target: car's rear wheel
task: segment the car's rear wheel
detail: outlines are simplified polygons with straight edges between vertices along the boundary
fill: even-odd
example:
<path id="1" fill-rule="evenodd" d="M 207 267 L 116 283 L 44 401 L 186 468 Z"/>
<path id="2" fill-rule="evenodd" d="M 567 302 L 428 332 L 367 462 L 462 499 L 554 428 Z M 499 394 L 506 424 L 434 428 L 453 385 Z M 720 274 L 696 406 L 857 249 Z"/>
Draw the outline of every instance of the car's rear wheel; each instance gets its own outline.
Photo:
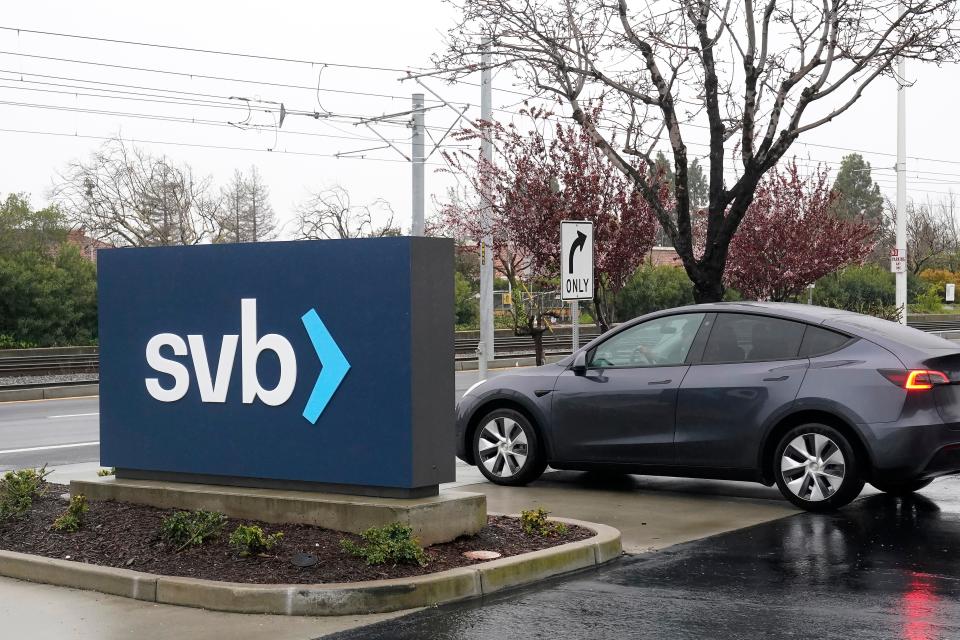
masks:
<path id="1" fill-rule="evenodd" d="M 861 491 L 864 485 L 855 451 L 847 439 L 840 431 L 829 425 L 811 423 L 795 427 L 784 434 L 775 450 L 774 467 L 777 485 L 784 497 L 800 508 L 811 511 L 828 511 L 844 506 L 854 499 Z"/>
<path id="2" fill-rule="evenodd" d="M 525 485 L 539 477 L 547 466 L 546 459 L 539 441 L 538 434 L 530 421 L 520 412 L 505 407 L 490 412 L 481 419 L 474 434 L 473 443 L 474 460 L 485 477 L 495 484 L 514 486 Z"/>
<path id="3" fill-rule="evenodd" d="M 932 477 L 927 479 L 896 483 L 891 483 L 874 480 L 870 484 L 879 490 L 892 495 L 899 496 L 905 496 L 924 488 L 933 481 Z"/>

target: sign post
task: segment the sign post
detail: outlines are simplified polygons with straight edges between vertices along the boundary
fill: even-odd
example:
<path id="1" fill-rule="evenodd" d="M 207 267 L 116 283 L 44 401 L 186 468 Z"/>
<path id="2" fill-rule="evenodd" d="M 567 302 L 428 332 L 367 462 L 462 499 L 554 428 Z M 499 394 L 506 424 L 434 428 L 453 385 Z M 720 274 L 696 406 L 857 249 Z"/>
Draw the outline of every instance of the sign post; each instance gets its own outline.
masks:
<path id="1" fill-rule="evenodd" d="M 588 221 L 561 221 L 561 299 L 571 303 L 572 347 L 575 352 L 579 347 L 579 301 L 584 300 L 592 300 L 594 291 L 593 223 Z"/>

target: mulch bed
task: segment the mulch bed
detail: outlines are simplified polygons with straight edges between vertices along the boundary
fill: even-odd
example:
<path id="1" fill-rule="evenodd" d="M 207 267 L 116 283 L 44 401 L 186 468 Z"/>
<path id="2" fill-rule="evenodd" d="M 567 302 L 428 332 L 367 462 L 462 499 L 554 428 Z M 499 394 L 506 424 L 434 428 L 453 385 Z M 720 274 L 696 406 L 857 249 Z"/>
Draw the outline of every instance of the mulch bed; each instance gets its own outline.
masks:
<path id="1" fill-rule="evenodd" d="M 345 582 L 416 576 L 479 563 L 462 556 L 465 551 L 480 550 L 496 551 L 506 557 L 591 537 L 592 531 L 573 526 L 565 536 L 548 538 L 528 536 L 523 532 L 518 519 L 490 515 L 486 526 L 476 535 L 426 548 L 428 563 L 424 568 L 416 565 L 370 566 L 342 550 L 339 541 L 348 537 L 359 542 L 359 537 L 310 525 L 296 524 L 281 525 L 230 519 L 218 539 L 176 553 L 158 537 L 161 521 L 175 511 L 121 502 L 91 502 L 81 530 L 74 534 L 52 531 L 50 525 L 68 505 L 60 496 L 68 491 L 67 486 L 48 484 L 49 492 L 35 503 L 27 515 L 0 525 L 0 549 L 113 567 L 126 568 L 149 573 L 245 583 L 276 584 L 282 583 L 311 584 Z M 283 531 L 283 543 L 264 557 L 241 558 L 226 544 L 229 535 L 238 524 L 258 524 L 267 533 Z M 317 557 L 319 562 L 312 567 L 300 568 L 291 564 L 291 558 L 300 552 Z"/>

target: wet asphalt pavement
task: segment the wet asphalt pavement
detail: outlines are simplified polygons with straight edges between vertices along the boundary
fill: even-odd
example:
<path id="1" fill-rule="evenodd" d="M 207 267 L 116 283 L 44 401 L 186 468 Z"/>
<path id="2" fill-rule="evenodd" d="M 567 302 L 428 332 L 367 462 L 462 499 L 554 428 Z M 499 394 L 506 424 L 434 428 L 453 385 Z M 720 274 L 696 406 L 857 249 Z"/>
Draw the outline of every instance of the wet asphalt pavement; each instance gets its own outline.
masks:
<path id="1" fill-rule="evenodd" d="M 698 639 L 707 638 L 902 639 L 917 640 L 960 638 L 960 479 L 941 479 L 912 497 L 900 499 L 881 494 L 866 496 L 836 514 L 799 514 L 765 524 L 640 556 L 627 557 L 607 567 L 480 601 L 425 610 L 400 619 L 333 636 L 340 640 L 351 638 L 429 639 L 545 638 L 610 639 L 633 638 Z"/>

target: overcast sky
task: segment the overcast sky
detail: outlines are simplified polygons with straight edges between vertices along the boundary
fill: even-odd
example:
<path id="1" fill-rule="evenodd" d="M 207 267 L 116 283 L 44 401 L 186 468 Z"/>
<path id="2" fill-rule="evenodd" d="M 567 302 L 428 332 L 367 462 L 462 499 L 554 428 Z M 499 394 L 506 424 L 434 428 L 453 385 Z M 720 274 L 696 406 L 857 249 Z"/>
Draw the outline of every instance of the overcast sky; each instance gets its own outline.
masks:
<path id="1" fill-rule="evenodd" d="M 287 110 L 375 116 L 409 109 L 411 92 L 423 90 L 413 82 L 398 82 L 399 73 L 186 52 L 0 30 L 0 169 L 0 193 L 26 191 L 37 205 L 46 204 L 56 174 L 71 160 L 87 156 L 104 138 L 120 134 L 159 154 L 190 164 L 198 173 L 225 184 L 235 169 L 257 165 L 272 192 L 272 203 L 282 223 L 292 219 L 295 208 L 311 191 L 338 184 L 347 189 L 356 203 L 389 200 L 404 230 L 409 228 L 411 169 L 400 153 L 391 148 L 352 154 L 354 160 L 329 156 L 384 145 L 373 132 L 346 119 L 314 119 L 291 114 L 277 133 L 274 113 L 247 112 L 234 97 L 285 103 Z M 91 0 L 85 3 L 38 1 L 4 4 L 0 26 L 308 60 L 392 68 L 422 68 L 442 45 L 441 34 L 456 18 L 449 6 L 437 0 L 368 0 L 364 2 L 232 2 L 168 0 L 160 4 Z M 907 75 L 917 83 L 908 92 L 908 155 L 923 158 L 908 160 L 910 195 L 915 199 L 940 198 L 960 184 L 960 132 L 955 115 L 960 96 L 960 68 L 911 67 Z M 852 111 L 802 139 L 809 145 L 795 145 L 792 152 L 805 159 L 836 164 L 847 151 L 828 146 L 862 150 L 875 169 L 890 169 L 896 160 L 895 89 L 892 80 L 876 83 Z M 479 117 L 479 86 L 450 86 L 434 79 L 427 84 L 445 99 L 473 105 L 468 115 Z M 427 214 L 433 210 L 432 197 L 443 198 L 452 177 L 435 171 L 444 165 L 438 152 L 430 158 L 427 174 Z M 495 79 L 494 106 L 514 111 L 521 98 L 505 73 Z M 438 138 L 457 118 L 451 110 L 439 107 L 426 113 L 430 132 Z M 377 125 L 376 130 L 409 155 L 409 129 L 399 124 Z M 86 81 L 113 82 L 133 100 L 92 97 Z M 182 96 L 217 103 L 209 106 L 170 104 L 168 90 L 206 95 Z M 886 170 L 873 173 L 885 192 L 893 196 L 894 172 Z M 261 128 L 244 130 L 227 123 L 246 121 Z M 208 124 L 150 119 L 143 116 L 204 121 Z M 123 70 L 103 64 L 151 69 L 155 71 Z M 374 93 L 382 96 L 362 96 L 344 92 Z M 65 59 L 102 63 L 79 64 Z M 270 86 L 263 82 L 301 87 Z"/>

